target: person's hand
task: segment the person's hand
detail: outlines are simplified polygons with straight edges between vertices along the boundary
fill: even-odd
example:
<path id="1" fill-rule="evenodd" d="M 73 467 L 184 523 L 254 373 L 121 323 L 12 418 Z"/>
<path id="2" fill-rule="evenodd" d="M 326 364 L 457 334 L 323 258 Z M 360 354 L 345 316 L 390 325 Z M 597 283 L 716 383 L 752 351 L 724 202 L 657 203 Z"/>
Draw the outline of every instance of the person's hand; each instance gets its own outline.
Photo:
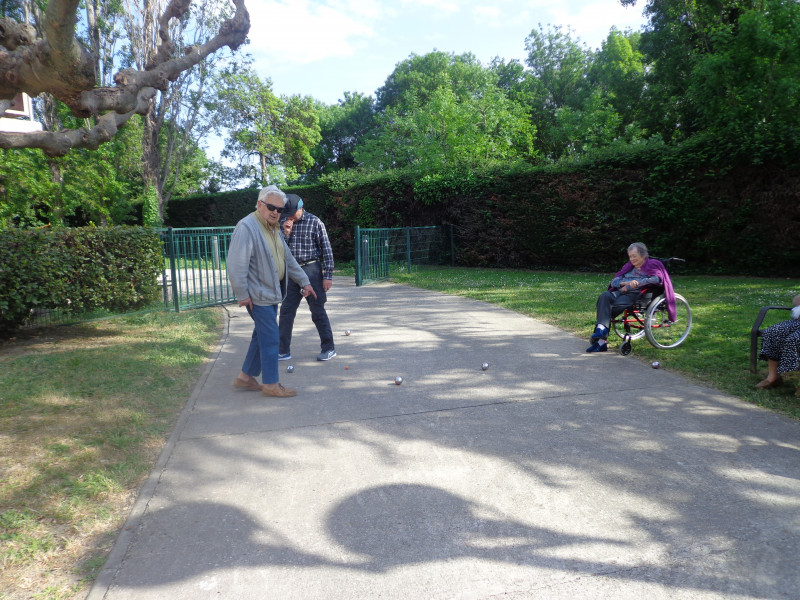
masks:
<path id="1" fill-rule="evenodd" d="M 332 280 L 330 279 L 324 279 L 323 282 L 323 290 L 327 293 L 330 289 L 332 285 Z"/>
<path id="2" fill-rule="evenodd" d="M 283 224 L 283 230 L 285 237 L 289 237 L 291 233 L 293 226 L 293 220 L 291 219 L 287 219 Z"/>
<path id="3" fill-rule="evenodd" d="M 308 297 L 309 295 L 313 295 L 313 296 L 316 300 L 317 296 L 311 285 L 310 284 L 303 287 L 303 295 L 304 297 Z"/>
<path id="4" fill-rule="evenodd" d="M 252 301 L 250 297 L 238 301 L 238 305 L 239 307 L 246 306 L 251 309 L 252 309 L 253 305 Z"/>

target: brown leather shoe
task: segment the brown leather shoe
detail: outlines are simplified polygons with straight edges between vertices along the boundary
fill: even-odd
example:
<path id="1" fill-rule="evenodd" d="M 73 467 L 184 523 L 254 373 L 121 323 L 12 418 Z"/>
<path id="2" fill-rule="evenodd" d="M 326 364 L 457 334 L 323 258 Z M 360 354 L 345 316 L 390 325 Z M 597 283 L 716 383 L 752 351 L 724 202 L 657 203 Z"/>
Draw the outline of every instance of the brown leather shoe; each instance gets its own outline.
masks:
<path id="1" fill-rule="evenodd" d="M 265 384 L 262 389 L 263 396 L 276 397 L 292 397 L 297 395 L 297 390 L 293 388 L 285 388 L 282 384 L 278 383 L 274 384 Z"/>
<path id="2" fill-rule="evenodd" d="M 238 377 L 234 378 L 234 387 L 238 389 L 250 391 L 262 391 L 262 386 L 255 379 L 247 380 L 243 380 Z"/>
<path id="3" fill-rule="evenodd" d="M 756 388 L 766 389 L 775 388 L 784 384 L 783 380 L 779 375 L 775 380 L 771 381 L 765 379 L 755 385 Z"/>

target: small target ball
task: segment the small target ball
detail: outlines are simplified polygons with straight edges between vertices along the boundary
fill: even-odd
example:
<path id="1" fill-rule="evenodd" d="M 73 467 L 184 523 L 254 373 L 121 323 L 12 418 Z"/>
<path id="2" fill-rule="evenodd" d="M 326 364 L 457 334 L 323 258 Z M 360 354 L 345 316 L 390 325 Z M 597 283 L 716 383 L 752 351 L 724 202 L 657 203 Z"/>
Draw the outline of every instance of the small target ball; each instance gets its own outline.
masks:
<path id="1" fill-rule="evenodd" d="M 345 366 L 345 370 L 349 370 L 349 366 Z"/>
<path id="2" fill-rule="evenodd" d="M 294 371 L 294 367 L 293 365 L 289 365 L 287 368 L 287 372 L 289 373 L 293 373 Z"/>
<path id="3" fill-rule="evenodd" d="M 394 382 L 395 382 L 396 385 L 401 385 L 403 382 L 403 378 L 399 376 L 397 377 L 396 377 Z"/>
<path id="4" fill-rule="evenodd" d="M 485 362 L 483 362 L 481 366 L 481 369 L 485 371 L 486 369 L 487 371 L 489 367 L 489 363 Z"/>
<path id="5" fill-rule="evenodd" d="M 660 368 L 660 364 L 658 361 L 654 361 L 651 363 L 651 367 L 654 369 L 658 369 Z"/>
<path id="6" fill-rule="evenodd" d="M 348 328 L 347 330 L 344 331 L 346 332 L 344 332 L 346 336 L 350 336 L 351 332 Z"/>

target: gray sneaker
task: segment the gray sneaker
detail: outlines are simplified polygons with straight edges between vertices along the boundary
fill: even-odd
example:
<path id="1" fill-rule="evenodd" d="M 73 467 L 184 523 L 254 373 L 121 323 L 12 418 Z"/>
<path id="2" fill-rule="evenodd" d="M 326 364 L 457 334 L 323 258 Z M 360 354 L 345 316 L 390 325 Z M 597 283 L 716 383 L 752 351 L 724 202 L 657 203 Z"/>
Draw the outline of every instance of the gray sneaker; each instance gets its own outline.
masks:
<path id="1" fill-rule="evenodd" d="M 286 353 L 284 354 L 280 354 L 278 355 L 278 359 L 279 361 L 286 360 L 290 360 L 292 357 L 291 353 Z"/>
<path id="2" fill-rule="evenodd" d="M 329 351 L 325 351 L 321 352 L 317 358 L 317 360 L 322 361 L 327 361 L 335 357 L 336 355 L 336 351 L 334 350 L 327 350 Z"/>

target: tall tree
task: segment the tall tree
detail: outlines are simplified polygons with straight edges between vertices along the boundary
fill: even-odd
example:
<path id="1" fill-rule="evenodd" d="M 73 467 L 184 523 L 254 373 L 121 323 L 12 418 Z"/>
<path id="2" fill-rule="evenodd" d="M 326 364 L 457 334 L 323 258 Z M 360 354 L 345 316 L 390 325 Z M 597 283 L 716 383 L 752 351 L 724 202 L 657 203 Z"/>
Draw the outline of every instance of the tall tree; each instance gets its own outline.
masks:
<path id="1" fill-rule="evenodd" d="M 311 152 L 315 162 L 311 171 L 315 174 L 322 174 L 334 171 L 356 167 L 357 163 L 353 154 L 356 147 L 374 125 L 375 110 L 373 97 L 356 92 L 344 92 L 344 99 L 333 105 L 318 104 L 317 111 L 319 116 L 321 141 Z"/>
<path id="2" fill-rule="evenodd" d="M 712 27 L 713 51 L 696 57 L 693 65 L 687 93 L 689 100 L 696 108 L 699 126 L 702 130 L 724 135 L 730 139 L 751 140 L 757 145 L 772 139 L 800 136 L 800 34 L 800 3 L 787 0 L 765 0 L 759 10 L 742 10 L 735 23 Z"/>
<path id="3" fill-rule="evenodd" d="M 485 68 L 470 54 L 459 56 L 433 52 L 421 57 L 414 55 L 398 65 L 378 94 L 379 100 L 385 107 L 376 117 L 376 127 L 354 151 L 355 158 L 367 168 L 382 169 L 410 166 L 422 172 L 434 171 L 459 163 L 475 164 L 479 161 L 514 159 L 531 159 L 535 154 L 532 142 L 534 133 L 524 109 L 510 100 L 498 85 L 497 73 L 490 68 Z"/>
<path id="4" fill-rule="evenodd" d="M 315 163 L 310 153 L 320 140 L 319 118 L 312 98 L 299 96 L 277 97 L 272 91 L 271 79 L 262 80 L 250 67 L 228 70 L 220 74 L 217 83 L 217 94 L 218 126 L 228 128 L 228 137 L 223 155 L 232 159 L 242 166 L 241 176 L 254 178 L 262 184 L 292 180 L 305 173 Z M 256 159 L 257 165 L 252 164 L 252 159 Z"/>
<path id="5" fill-rule="evenodd" d="M 215 72 L 220 70 L 228 58 L 224 52 L 219 52 L 213 61 L 206 61 L 179 74 L 149 102 L 149 108 L 143 115 L 142 154 L 142 174 L 144 190 L 154 190 L 158 201 L 158 214 L 163 219 L 164 208 L 181 176 L 181 170 L 184 160 L 213 127 L 213 121 L 207 109 L 206 93 Z M 160 51 L 157 43 L 162 25 L 158 18 L 166 0 L 145 0 L 141 2 L 123 0 L 125 7 L 122 23 L 127 35 L 124 57 L 142 71 L 154 61 Z M 170 21 L 170 37 L 179 53 L 191 53 L 193 48 L 202 47 L 222 26 L 228 16 L 226 10 L 227 0 L 201 0 L 181 18 Z"/>
<path id="6" fill-rule="evenodd" d="M 641 39 L 641 50 L 649 59 L 650 67 L 648 71 L 644 99 L 646 110 L 642 118 L 642 125 L 647 131 L 660 134 L 665 140 L 678 142 L 691 136 L 701 130 L 698 107 L 688 96 L 694 66 L 698 57 L 715 52 L 715 35 L 712 30 L 720 26 L 726 27 L 735 24 L 741 11 L 756 8 L 764 0 L 645 0 L 643 13 L 651 20 Z M 638 0 L 620 0 L 622 5 L 636 5 Z"/>
<path id="7" fill-rule="evenodd" d="M 613 27 L 598 52 L 594 53 L 588 73 L 589 81 L 594 93 L 599 89 L 620 118 L 620 127 L 625 128 L 637 123 L 641 117 L 642 100 L 645 84 L 645 75 L 646 69 L 643 55 L 639 49 L 640 33 L 628 32 L 623 33 Z"/>
<path id="8" fill-rule="evenodd" d="M 548 158 L 556 159 L 563 155 L 566 150 L 557 132 L 556 112 L 560 109 L 567 108 L 578 111 L 590 95 L 587 74 L 591 59 L 591 52 L 577 40 L 573 40 L 571 30 L 550 26 L 546 32 L 540 24 L 538 30 L 532 30 L 526 41 L 527 56 L 526 63 L 530 70 L 530 75 L 527 80 L 530 88 L 526 97 L 530 107 L 532 120 L 538 132 L 537 145 Z"/>

